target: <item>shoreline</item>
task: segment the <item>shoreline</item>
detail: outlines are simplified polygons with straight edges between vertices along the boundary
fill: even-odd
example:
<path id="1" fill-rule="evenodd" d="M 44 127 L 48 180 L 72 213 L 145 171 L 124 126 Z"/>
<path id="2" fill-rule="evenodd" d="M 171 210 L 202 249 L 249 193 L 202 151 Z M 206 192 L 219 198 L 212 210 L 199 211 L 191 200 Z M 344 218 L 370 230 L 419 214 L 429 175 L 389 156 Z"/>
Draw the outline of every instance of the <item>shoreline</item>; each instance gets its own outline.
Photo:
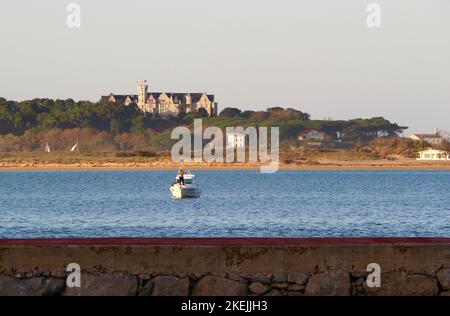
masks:
<path id="1" fill-rule="evenodd" d="M 318 170 L 316 171 L 325 170 L 380 170 L 450 170 L 450 164 L 425 162 L 419 163 L 408 163 L 364 162 L 350 163 L 334 163 L 291 165 L 289 164 L 279 165 L 279 171 L 298 170 Z M 40 164 L 38 165 L 18 165 L 0 166 L 0 172 L 15 171 L 108 171 L 172 171 L 178 169 L 179 165 L 174 165 L 162 164 L 156 165 L 108 164 L 77 165 L 63 164 Z M 261 166 L 257 165 L 209 165 L 205 164 L 197 165 L 187 165 L 182 165 L 185 169 L 198 170 L 259 170 Z"/>

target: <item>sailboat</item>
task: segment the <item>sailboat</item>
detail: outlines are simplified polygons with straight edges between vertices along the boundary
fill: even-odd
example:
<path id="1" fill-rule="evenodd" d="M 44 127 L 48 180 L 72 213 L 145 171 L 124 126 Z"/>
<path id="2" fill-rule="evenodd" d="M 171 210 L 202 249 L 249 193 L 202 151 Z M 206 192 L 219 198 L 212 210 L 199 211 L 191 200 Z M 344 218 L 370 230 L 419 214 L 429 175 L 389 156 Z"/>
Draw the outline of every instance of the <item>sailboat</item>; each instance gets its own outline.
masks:
<path id="1" fill-rule="evenodd" d="M 50 153 L 51 151 L 48 143 L 47 143 L 45 148 L 45 152 Z"/>
<path id="2" fill-rule="evenodd" d="M 79 144 L 77 140 L 77 143 L 71 148 L 71 152 L 78 151 L 79 151 Z"/>

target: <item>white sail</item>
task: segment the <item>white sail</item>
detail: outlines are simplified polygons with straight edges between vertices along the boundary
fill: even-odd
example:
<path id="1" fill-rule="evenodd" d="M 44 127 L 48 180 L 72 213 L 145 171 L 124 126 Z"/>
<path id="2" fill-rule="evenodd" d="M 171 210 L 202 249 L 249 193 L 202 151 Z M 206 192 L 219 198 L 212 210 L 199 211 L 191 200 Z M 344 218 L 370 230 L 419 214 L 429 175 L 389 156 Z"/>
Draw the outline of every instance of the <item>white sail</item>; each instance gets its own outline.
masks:
<path id="1" fill-rule="evenodd" d="M 73 152 L 79 150 L 79 146 L 78 142 L 71 148 L 71 152 Z"/>
<path id="2" fill-rule="evenodd" d="M 50 148 L 48 143 L 47 143 L 45 148 L 45 152 L 47 152 L 47 153 L 51 152 Z"/>

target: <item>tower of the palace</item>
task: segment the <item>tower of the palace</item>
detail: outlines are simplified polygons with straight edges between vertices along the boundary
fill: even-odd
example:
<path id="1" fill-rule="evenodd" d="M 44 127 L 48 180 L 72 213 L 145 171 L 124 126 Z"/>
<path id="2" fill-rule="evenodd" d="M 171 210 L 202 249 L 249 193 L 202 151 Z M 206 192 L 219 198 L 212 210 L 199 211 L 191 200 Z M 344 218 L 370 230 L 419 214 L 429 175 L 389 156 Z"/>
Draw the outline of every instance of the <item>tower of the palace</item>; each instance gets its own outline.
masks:
<path id="1" fill-rule="evenodd" d="M 146 80 L 142 81 L 138 81 L 137 87 L 138 93 L 138 99 L 137 104 L 139 108 L 143 109 L 145 106 L 148 93 L 148 84 Z"/>

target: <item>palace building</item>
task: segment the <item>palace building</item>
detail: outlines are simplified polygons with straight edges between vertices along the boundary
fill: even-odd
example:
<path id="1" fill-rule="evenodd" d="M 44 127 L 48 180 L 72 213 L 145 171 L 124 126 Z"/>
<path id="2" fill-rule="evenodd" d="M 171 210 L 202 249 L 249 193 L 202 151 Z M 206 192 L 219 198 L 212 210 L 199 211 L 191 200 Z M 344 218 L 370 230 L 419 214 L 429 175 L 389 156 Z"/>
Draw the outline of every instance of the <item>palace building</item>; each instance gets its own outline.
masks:
<path id="1" fill-rule="evenodd" d="M 205 109 L 209 116 L 217 116 L 218 108 L 217 102 L 215 102 L 215 96 L 207 93 L 185 93 L 149 92 L 149 87 L 147 81 L 138 81 L 137 88 L 137 95 L 132 94 L 128 95 L 117 95 L 112 93 L 107 96 L 102 96 L 102 99 L 111 102 L 123 101 L 126 106 L 134 102 L 143 112 L 161 116 L 162 117 L 174 117 L 181 113 L 188 113 L 197 111 L 201 108 Z"/>

